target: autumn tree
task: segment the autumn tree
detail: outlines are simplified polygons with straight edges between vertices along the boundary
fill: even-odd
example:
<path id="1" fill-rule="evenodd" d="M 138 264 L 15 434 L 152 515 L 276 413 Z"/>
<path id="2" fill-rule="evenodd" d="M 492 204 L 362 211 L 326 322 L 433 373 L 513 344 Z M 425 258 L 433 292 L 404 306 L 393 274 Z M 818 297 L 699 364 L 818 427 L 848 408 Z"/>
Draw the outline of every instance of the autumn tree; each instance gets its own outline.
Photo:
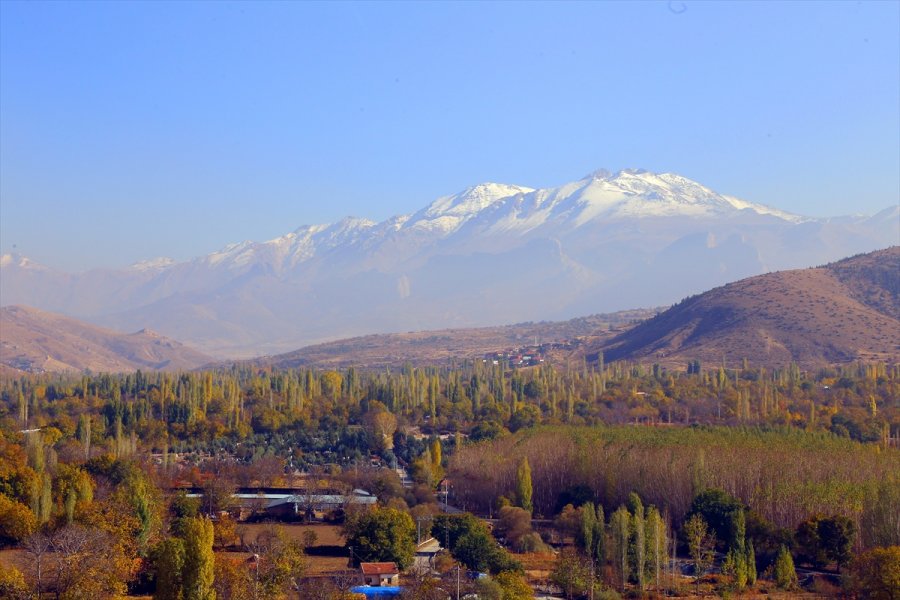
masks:
<path id="1" fill-rule="evenodd" d="M 695 581 L 699 590 L 699 581 L 705 571 L 712 562 L 713 554 L 714 538 L 710 536 L 706 522 L 700 514 L 695 514 L 688 519 L 683 528 L 683 532 L 688 548 L 690 558 L 694 568 Z"/>
<path id="2" fill-rule="evenodd" d="M 660 577 L 669 562 L 667 527 L 665 522 L 656 507 L 652 506 L 647 509 L 647 516 L 645 522 L 647 557 L 649 558 L 648 563 L 656 588 L 660 590 Z"/>
<path id="3" fill-rule="evenodd" d="M 3 494 L 0 494 L 0 547 L 20 542 L 32 534 L 36 529 L 38 524 L 34 513 L 25 505 L 9 498 Z"/>
<path id="4" fill-rule="evenodd" d="M 854 557 L 850 565 L 846 588 L 850 591 L 872 600 L 896 600 L 900 595 L 900 545 L 883 548 L 875 548 Z"/>
<path id="5" fill-rule="evenodd" d="M 215 592 L 213 588 L 214 576 L 214 556 L 213 552 L 214 528 L 211 520 L 205 517 L 184 519 L 183 527 L 184 551 L 183 580 L 184 600 L 215 600 Z"/>

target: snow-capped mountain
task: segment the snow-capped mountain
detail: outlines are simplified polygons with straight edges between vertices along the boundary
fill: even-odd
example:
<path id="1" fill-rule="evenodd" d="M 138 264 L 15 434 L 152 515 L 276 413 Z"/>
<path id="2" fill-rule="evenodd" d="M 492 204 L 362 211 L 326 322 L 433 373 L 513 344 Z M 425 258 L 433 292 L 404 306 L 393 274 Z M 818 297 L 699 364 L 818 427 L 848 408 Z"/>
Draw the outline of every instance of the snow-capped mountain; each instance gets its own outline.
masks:
<path id="1" fill-rule="evenodd" d="M 349 217 L 332 224 L 303 226 L 271 241 L 236 243 L 202 257 L 179 263 L 160 257 L 120 270 L 96 270 L 76 275 L 57 272 L 17 256 L 3 255 L 0 303 L 32 305 L 127 330 L 149 327 L 212 353 L 235 356 L 292 349 L 306 343 L 366 333 L 494 324 L 558 318 L 673 302 L 689 294 L 739 278 L 778 269 L 811 266 L 897 243 L 900 233 L 895 206 L 869 218 L 814 219 L 723 195 L 687 178 L 671 173 L 625 170 L 617 173 L 598 171 L 572 183 L 545 190 L 487 182 L 438 199 L 414 214 L 397 216 L 380 223 Z"/>

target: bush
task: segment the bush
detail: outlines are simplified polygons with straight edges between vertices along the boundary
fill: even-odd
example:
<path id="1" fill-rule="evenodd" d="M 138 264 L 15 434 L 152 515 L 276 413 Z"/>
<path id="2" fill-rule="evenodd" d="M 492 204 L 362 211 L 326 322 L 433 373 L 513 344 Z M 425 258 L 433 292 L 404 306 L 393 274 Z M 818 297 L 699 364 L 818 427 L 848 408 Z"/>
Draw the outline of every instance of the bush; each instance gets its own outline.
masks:
<path id="1" fill-rule="evenodd" d="M 900 589 L 900 546 L 892 546 L 885 548 L 876 548 L 858 555 L 852 560 L 845 586 L 851 592 L 858 593 L 872 600 L 895 600 Z"/>

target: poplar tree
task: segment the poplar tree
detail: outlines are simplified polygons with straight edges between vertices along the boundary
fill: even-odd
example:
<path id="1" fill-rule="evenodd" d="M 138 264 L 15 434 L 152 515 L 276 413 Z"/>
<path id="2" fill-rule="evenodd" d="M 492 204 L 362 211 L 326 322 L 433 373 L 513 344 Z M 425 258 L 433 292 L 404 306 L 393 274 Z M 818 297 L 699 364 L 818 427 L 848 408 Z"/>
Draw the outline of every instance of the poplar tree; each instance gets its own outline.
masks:
<path id="1" fill-rule="evenodd" d="M 184 600 L 215 600 L 215 592 L 213 588 L 214 576 L 214 557 L 213 550 L 214 530 L 212 522 L 206 517 L 186 518 L 183 523 L 184 545 L 184 555 L 183 578 Z"/>
<path id="2" fill-rule="evenodd" d="M 632 563 L 632 569 L 640 589 L 644 591 L 645 583 L 646 555 L 646 538 L 644 508 L 641 499 L 637 493 L 633 492 L 629 496 L 628 501 L 628 505 L 631 515 L 630 555 Z"/>
<path id="3" fill-rule="evenodd" d="M 629 564 L 628 557 L 629 553 L 630 527 L 631 515 L 625 506 L 621 506 L 612 514 L 610 522 L 610 528 L 612 548 L 612 556 L 614 563 L 614 567 L 620 578 L 623 591 L 628 580 L 629 574 Z"/>
<path id="4" fill-rule="evenodd" d="M 519 465 L 517 473 L 516 490 L 516 495 L 521 507 L 530 513 L 533 511 L 533 492 L 531 472 L 530 466 L 527 457 L 523 457 Z"/>
<path id="5" fill-rule="evenodd" d="M 578 538 L 579 546 L 587 555 L 591 555 L 592 553 L 596 523 L 596 517 L 593 503 L 587 502 L 581 508 L 581 514 L 580 529 Z"/>
<path id="6" fill-rule="evenodd" d="M 655 585 L 658 590 L 660 586 L 660 576 L 662 571 L 668 562 L 668 542 L 665 522 L 656 508 L 651 506 L 647 511 L 645 526 L 647 542 L 646 546 L 649 559 L 649 566 L 652 570 Z"/>

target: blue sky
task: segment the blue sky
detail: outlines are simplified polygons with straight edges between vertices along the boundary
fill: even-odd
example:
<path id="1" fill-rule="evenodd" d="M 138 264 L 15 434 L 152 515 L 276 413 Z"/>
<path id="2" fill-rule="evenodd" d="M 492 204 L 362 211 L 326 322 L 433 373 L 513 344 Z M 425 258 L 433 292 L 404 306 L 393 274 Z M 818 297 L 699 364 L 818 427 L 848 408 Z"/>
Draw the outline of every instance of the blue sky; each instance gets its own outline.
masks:
<path id="1" fill-rule="evenodd" d="M 420 208 L 437 197 L 485 180 L 541 187 L 575 180 L 595 169 L 636 167 L 681 173 L 724 193 L 814 216 L 875 212 L 900 201 L 900 2 L 701 3 L 697 2 L 595 3 L 255 3 L 178 2 L 24 3 L 0 1 L 0 251 L 17 251 L 41 262 L 69 270 L 122 265 L 159 255 L 183 259 L 213 251 L 232 241 L 271 239 L 303 224 L 333 221 L 347 214 L 379 219 Z"/>

